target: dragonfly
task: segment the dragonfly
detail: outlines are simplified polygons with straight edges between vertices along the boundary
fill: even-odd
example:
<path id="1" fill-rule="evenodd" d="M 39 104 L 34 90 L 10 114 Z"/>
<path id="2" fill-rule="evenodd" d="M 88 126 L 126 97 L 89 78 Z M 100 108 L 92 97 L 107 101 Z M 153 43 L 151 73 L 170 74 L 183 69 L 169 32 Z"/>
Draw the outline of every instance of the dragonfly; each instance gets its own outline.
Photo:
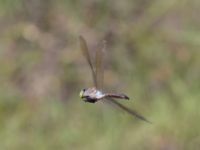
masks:
<path id="1" fill-rule="evenodd" d="M 89 88 L 85 88 L 81 90 L 79 95 L 82 100 L 86 102 L 93 103 L 95 103 L 99 101 L 105 100 L 115 105 L 120 108 L 120 109 L 137 118 L 141 120 L 146 122 L 151 123 L 151 122 L 134 110 L 127 107 L 121 104 L 118 100 L 129 100 L 129 98 L 126 94 L 120 93 L 111 93 L 103 92 L 103 88 L 104 68 L 104 63 L 103 63 L 105 48 L 106 50 L 106 44 L 104 40 L 103 45 L 104 46 L 100 49 L 96 50 L 95 66 L 91 59 L 87 43 L 83 36 L 79 36 L 80 48 L 89 65 L 92 75 L 94 86 Z"/>

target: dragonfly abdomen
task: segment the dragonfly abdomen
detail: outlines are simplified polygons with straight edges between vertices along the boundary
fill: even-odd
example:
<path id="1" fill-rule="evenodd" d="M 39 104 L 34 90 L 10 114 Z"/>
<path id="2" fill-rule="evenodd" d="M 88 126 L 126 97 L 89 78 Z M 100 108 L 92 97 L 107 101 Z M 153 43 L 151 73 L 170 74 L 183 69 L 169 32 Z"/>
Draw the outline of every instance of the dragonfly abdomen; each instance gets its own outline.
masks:
<path id="1" fill-rule="evenodd" d="M 124 99 L 129 100 L 129 97 L 127 95 L 123 94 L 120 94 L 116 93 L 118 94 L 114 93 L 109 93 L 105 94 L 105 97 L 108 97 L 120 99 Z"/>

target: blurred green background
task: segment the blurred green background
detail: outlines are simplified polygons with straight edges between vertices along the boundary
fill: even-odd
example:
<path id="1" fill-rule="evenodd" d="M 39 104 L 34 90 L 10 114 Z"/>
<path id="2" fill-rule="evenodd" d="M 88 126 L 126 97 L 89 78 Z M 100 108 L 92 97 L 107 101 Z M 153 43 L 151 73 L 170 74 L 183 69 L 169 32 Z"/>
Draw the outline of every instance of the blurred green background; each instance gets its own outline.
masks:
<path id="1" fill-rule="evenodd" d="M 85 150 L 92 149 L 103 150 L 136 150 L 197 150 L 200 146 L 200 66 L 200 0 L 170 0 L 166 1 L 152 0 L 87 0 L 83 1 L 73 0 L 62 0 L 58 1 L 48 0 L 0 0 L 0 133 L 0 150 L 64 150 L 68 149 Z M 84 35 L 92 53 L 101 40 L 107 40 L 105 75 L 105 86 L 107 91 L 122 91 L 131 97 L 130 101 L 122 103 L 136 110 L 149 119 L 153 124 L 146 123 L 116 109 L 101 103 L 93 104 L 84 103 L 79 97 L 79 93 L 82 88 L 92 86 L 92 80 L 89 68 L 80 50 L 78 40 L 78 35 Z"/>

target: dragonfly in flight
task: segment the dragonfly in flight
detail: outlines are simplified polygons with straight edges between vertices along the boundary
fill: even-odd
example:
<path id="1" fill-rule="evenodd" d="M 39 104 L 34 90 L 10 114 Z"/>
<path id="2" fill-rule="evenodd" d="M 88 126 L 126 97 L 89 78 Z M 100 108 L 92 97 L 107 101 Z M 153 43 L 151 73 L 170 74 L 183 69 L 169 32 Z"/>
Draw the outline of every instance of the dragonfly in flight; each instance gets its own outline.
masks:
<path id="1" fill-rule="evenodd" d="M 117 106 L 131 115 L 136 117 L 137 118 L 146 122 L 151 123 L 150 121 L 149 121 L 144 117 L 135 111 L 125 106 L 118 102 L 119 99 L 129 100 L 129 98 L 127 95 L 120 93 L 111 93 L 103 92 L 103 84 L 104 68 L 103 61 L 104 55 L 104 51 L 106 47 L 105 41 L 102 48 L 97 50 L 96 53 L 96 57 L 95 59 L 96 63 L 94 67 L 94 64 L 92 62 L 88 48 L 87 43 L 83 36 L 81 36 L 79 37 L 81 52 L 82 50 L 83 54 L 87 61 L 91 70 L 94 84 L 94 87 L 89 88 L 85 88 L 80 91 L 80 98 L 86 102 L 93 103 L 95 103 L 101 100 L 106 100 Z"/>

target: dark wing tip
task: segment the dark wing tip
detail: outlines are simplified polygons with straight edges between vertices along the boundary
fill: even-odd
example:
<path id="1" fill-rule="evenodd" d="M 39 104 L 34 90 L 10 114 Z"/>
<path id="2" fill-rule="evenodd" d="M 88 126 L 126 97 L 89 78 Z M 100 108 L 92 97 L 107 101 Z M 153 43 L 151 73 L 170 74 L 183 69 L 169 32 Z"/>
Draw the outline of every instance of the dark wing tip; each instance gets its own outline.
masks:
<path id="1" fill-rule="evenodd" d="M 125 99 L 130 100 L 130 98 L 129 97 L 125 95 Z"/>
<path id="2" fill-rule="evenodd" d="M 121 94 L 124 99 L 129 100 L 131 99 L 127 96 L 128 95 L 123 94 Z"/>

